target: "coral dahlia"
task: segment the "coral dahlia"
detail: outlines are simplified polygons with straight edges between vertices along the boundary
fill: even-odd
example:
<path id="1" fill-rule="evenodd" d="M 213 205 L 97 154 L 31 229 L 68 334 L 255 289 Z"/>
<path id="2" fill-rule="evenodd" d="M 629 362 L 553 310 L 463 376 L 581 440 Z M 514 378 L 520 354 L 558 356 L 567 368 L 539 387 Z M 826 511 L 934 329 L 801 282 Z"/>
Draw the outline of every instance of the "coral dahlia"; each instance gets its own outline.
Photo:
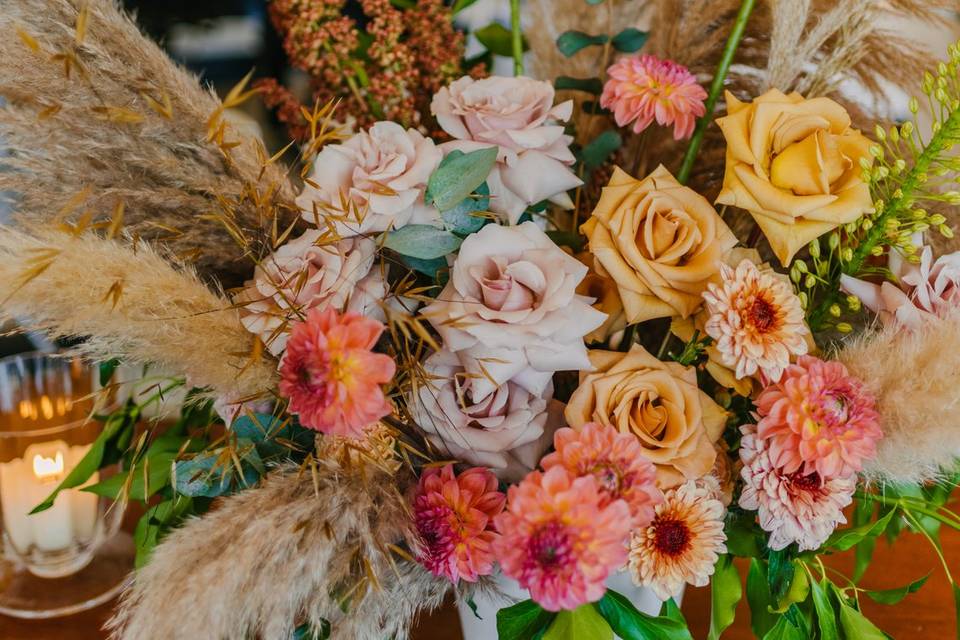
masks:
<path id="1" fill-rule="evenodd" d="M 800 302 L 787 281 L 778 278 L 775 273 L 763 271 L 749 260 L 742 260 L 735 270 L 725 264 L 720 266 L 721 284 L 710 284 L 703 295 L 708 316 L 704 330 L 715 342 L 723 363 L 734 369 L 737 379 L 755 375 L 759 368 L 770 380 L 778 380 L 790 362 L 791 355 L 801 355 L 807 352 L 807 337 L 809 331 L 804 322 L 804 314 Z"/>
<path id="2" fill-rule="evenodd" d="M 413 502 L 414 519 L 418 540 L 418 561 L 436 576 L 443 576 L 455 583 L 461 579 L 474 583 L 478 577 L 491 574 L 494 562 L 493 543 L 498 535 L 493 528 L 493 518 L 502 512 L 505 504 L 505 495 L 497 490 L 498 480 L 489 470 L 482 468 L 471 468 L 456 476 L 452 464 L 441 468 L 427 468 L 421 476 Z"/>
<path id="3" fill-rule="evenodd" d="M 622 498 L 629 507 L 633 520 L 632 527 L 642 527 L 648 525 L 654 514 L 654 507 L 662 501 L 662 494 L 655 484 L 656 468 L 645 456 L 637 438 L 630 434 L 621 433 L 615 428 L 592 422 L 584 425 L 578 430 L 567 428 L 559 429 L 554 435 L 555 452 L 545 456 L 541 462 L 542 467 L 547 470 L 555 466 L 562 466 L 576 476 L 593 476 L 597 481 L 604 505 Z"/>
<path id="4" fill-rule="evenodd" d="M 630 513 L 626 501 L 615 500 L 604 506 L 606 499 L 593 476 L 576 477 L 562 466 L 554 466 L 545 472 L 533 471 L 519 484 L 509 487 L 507 511 L 496 517 L 496 528 L 502 534 L 494 546 L 504 573 L 529 590 L 532 599 L 548 610 L 574 609 L 583 604 L 599 600 L 605 592 L 604 582 L 610 573 L 623 565 L 627 557 L 626 544 L 630 528 Z"/>
<path id="5" fill-rule="evenodd" d="M 678 140 L 690 137 L 694 130 L 696 119 L 705 113 L 704 101 L 707 94 L 686 67 L 669 60 L 663 60 L 651 55 L 623 57 L 607 69 L 608 79 L 605 83 L 601 97 L 601 106 L 612 110 L 618 126 L 626 126 L 632 122 L 634 132 L 639 133 L 648 128 L 654 119 L 663 126 L 674 126 L 674 139 Z"/>
<path id="6" fill-rule="evenodd" d="M 847 476 L 861 470 L 864 461 L 874 457 L 877 442 L 882 436 L 873 396 L 864 388 L 861 381 L 850 375 L 842 362 L 824 361 L 812 356 L 801 356 L 796 364 L 788 367 L 779 381 L 769 385 L 759 394 L 756 403 L 759 418 L 757 428 L 758 436 L 767 441 L 770 458 L 774 465 L 789 474 L 801 470 L 805 474 L 817 473 L 823 480 Z"/>
<path id="7" fill-rule="evenodd" d="M 719 555 L 726 553 L 726 537 L 723 530 L 725 509 L 720 501 L 713 497 L 710 487 L 691 480 L 665 494 L 664 502 L 656 507 L 656 514 L 650 525 L 633 533 L 629 554 L 629 564 L 635 584 L 651 588 L 662 600 L 678 596 L 685 582 L 699 587 L 708 584 Z"/>
<path id="8" fill-rule="evenodd" d="M 340 314 L 329 308 L 323 311 L 311 310 L 304 322 L 293 325 L 280 368 L 281 380 L 279 386 L 280 395 L 289 399 L 289 411 L 297 415 L 304 426 L 329 434 L 360 437 L 366 428 L 392 410 L 379 385 L 391 380 L 395 371 L 395 362 L 388 356 L 371 352 L 384 327 L 382 323 L 352 313 Z"/>
<path id="9" fill-rule="evenodd" d="M 855 475 L 825 479 L 816 472 L 805 473 L 801 470 L 787 473 L 777 467 L 770 458 L 767 441 L 756 437 L 756 425 L 746 425 L 740 428 L 743 435 L 739 450 L 744 466 L 740 474 L 745 484 L 738 503 L 745 509 L 758 511 L 760 527 L 771 534 L 767 545 L 774 550 L 780 550 L 795 542 L 801 551 L 818 549 L 838 525 L 846 522 L 842 509 L 851 503 L 856 484 Z"/>

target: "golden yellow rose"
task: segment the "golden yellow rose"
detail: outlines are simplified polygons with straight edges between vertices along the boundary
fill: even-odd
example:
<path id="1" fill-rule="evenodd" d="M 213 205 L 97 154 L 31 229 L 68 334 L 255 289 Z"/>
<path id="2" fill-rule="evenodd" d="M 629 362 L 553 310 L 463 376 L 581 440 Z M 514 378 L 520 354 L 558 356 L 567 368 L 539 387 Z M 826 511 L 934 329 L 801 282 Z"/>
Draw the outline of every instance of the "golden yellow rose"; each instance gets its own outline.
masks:
<path id="1" fill-rule="evenodd" d="M 745 209 L 752 214 L 782 264 L 786 266 L 799 249 L 814 239 L 841 225 L 857 220 L 862 214 L 873 210 L 868 186 L 861 178 L 860 158 L 869 158 L 870 141 L 851 126 L 850 116 L 842 106 L 827 98 L 804 99 L 798 92 L 786 95 L 774 88 L 749 103 L 742 103 L 727 91 L 726 96 L 728 115 L 717 120 L 727 142 L 726 165 L 723 188 L 716 202 Z"/>
<path id="2" fill-rule="evenodd" d="M 590 270 L 587 275 L 576 288 L 576 293 L 594 299 L 593 308 L 607 314 L 607 318 L 601 326 L 584 336 L 586 344 L 606 342 L 610 337 L 624 329 L 627 323 L 622 303 L 615 282 L 605 274 L 598 273 L 595 268 L 595 262 L 591 253 L 583 251 L 574 256 Z"/>
<path id="3" fill-rule="evenodd" d="M 580 229 L 589 238 L 589 250 L 594 255 L 598 270 L 609 275 L 617 285 L 629 324 L 662 317 L 688 316 L 702 305 L 701 295 L 710 279 L 717 271 L 724 254 L 736 244 L 736 239 L 707 200 L 692 190 L 682 185 L 661 165 L 644 180 L 636 180 L 617 167 L 591 217 Z"/>
<path id="4" fill-rule="evenodd" d="M 580 385 L 570 398 L 565 410 L 565 419 L 574 430 L 591 421 L 617 428 L 620 432 L 635 434 L 647 456 L 657 466 L 657 483 L 662 488 L 677 486 L 686 480 L 698 478 L 710 472 L 715 462 L 716 452 L 713 444 L 720 439 L 726 420 L 725 411 L 698 388 L 695 370 L 672 362 L 661 362 L 637 344 L 628 353 L 594 350 L 589 353 L 594 372 L 581 374 Z"/>

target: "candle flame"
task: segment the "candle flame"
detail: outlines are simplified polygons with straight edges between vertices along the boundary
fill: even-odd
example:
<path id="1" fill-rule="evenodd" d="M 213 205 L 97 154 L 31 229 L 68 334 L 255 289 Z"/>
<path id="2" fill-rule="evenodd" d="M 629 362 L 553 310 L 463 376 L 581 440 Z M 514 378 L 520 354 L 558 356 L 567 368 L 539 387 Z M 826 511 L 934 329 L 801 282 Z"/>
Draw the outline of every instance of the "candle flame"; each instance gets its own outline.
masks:
<path id="1" fill-rule="evenodd" d="M 41 410 L 45 419 L 49 420 L 53 418 L 54 414 L 54 409 L 50 399 L 45 395 L 43 395 L 40 400 L 40 404 Z"/>
<path id="2" fill-rule="evenodd" d="M 63 453 L 58 451 L 54 458 L 48 458 L 39 454 L 35 455 L 33 459 L 33 471 L 36 477 L 41 480 L 62 474 L 64 469 L 64 462 Z"/>

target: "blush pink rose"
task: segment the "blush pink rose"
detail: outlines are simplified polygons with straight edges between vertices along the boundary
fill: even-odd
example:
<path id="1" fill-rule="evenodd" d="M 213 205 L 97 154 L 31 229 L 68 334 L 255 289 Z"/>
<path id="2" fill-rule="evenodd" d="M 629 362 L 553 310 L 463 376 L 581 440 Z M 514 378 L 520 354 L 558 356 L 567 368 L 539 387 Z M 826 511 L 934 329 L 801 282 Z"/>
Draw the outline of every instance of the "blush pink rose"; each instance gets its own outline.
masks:
<path id="1" fill-rule="evenodd" d="M 289 323 L 302 319 L 308 310 L 332 308 L 341 311 L 347 306 L 361 281 L 367 276 L 373 266 L 376 249 L 374 240 L 358 237 L 329 242 L 324 239 L 325 232 L 310 230 L 288 242 L 267 258 L 255 269 L 254 278 L 236 299 L 241 305 L 241 321 L 249 332 L 259 335 L 270 352 L 278 356 L 285 348 Z"/>
<path id="2" fill-rule="evenodd" d="M 305 220 L 324 228 L 326 220 L 332 222 L 342 237 L 383 231 L 413 223 L 424 224 L 439 223 L 439 215 L 436 209 L 423 204 L 423 195 L 429 177 L 439 164 L 443 154 L 433 141 L 413 129 L 405 129 L 394 122 L 378 122 L 368 129 L 353 136 L 341 144 L 325 146 L 316 158 L 305 188 L 296 201 Z"/>
<path id="3" fill-rule="evenodd" d="M 491 195 L 491 211 L 504 215 L 514 225 L 529 205 L 548 199 L 569 209 L 573 205 L 565 192 L 583 183 L 569 168 L 576 160 L 569 148 L 572 137 L 564 134 L 563 124 L 572 114 L 573 102 L 569 100 L 554 106 L 555 91 L 551 83 L 524 77 L 494 77 L 477 80 L 470 77 L 460 78 L 436 93 L 431 104 L 431 110 L 442 128 L 456 140 L 440 145 L 445 154 L 453 150 L 469 152 L 495 145 L 499 147 L 498 161 L 487 180 Z"/>
<path id="4" fill-rule="evenodd" d="M 549 412 L 553 390 L 550 383 L 537 395 L 511 380 L 482 395 L 475 391 L 479 378 L 467 374 L 456 353 L 440 351 L 431 355 L 423 364 L 425 379 L 409 402 L 412 416 L 437 449 L 441 457 L 449 457 L 492 469 L 502 479 L 509 482 L 518 481 L 534 468 L 551 441 L 553 432 L 560 426 L 560 411 Z"/>
<path id="5" fill-rule="evenodd" d="M 555 371 L 590 369 L 590 363 L 582 336 L 601 326 L 607 315 L 590 306 L 591 299 L 577 294 L 576 289 L 588 272 L 584 265 L 560 249 L 531 221 L 512 227 L 488 225 L 465 239 L 451 268 L 450 279 L 436 300 L 423 310 L 423 314 L 440 334 L 446 349 L 457 353 L 469 374 L 476 377 L 472 387 L 476 397 L 484 397 L 509 379 L 540 396 Z"/>

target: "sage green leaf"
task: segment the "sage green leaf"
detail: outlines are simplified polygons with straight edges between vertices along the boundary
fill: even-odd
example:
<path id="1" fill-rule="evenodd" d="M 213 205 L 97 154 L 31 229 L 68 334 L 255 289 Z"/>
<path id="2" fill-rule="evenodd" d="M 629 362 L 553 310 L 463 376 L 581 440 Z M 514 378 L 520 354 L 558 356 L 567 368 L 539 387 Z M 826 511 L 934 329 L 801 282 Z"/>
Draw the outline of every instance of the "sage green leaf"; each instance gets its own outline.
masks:
<path id="1" fill-rule="evenodd" d="M 722 632 L 731 625 L 735 617 L 736 607 L 742 596 L 742 590 L 740 577 L 731 555 L 722 555 L 717 561 L 711 581 L 711 617 L 708 640 L 718 640 Z"/>
<path id="2" fill-rule="evenodd" d="M 860 640 L 887 640 L 887 636 L 870 621 L 860 612 L 842 601 L 840 603 L 840 625 L 846 638 Z"/>
<path id="3" fill-rule="evenodd" d="M 586 47 L 605 44 L 609 39 L 607 35 L 590 35 L 581 31 L 569 30 L 560 35 L 557 39 L 556 44 L 561 53 L 566 57 L 571 57 L 579 51 Z"/>
<path id="4" fill-rule="evenodd" d="M 485 181 L 476 189 L 474 194 L 468 196 L 449 210 L 443 211 L 441 215 L 448 230 L 458 235 L 465 236 L 475 232 L 491 221 L 490 217 L 481 214 L 488 210 L 490 201 L 489 194 L 489 189 Z"/>
<path id="5" fill-rule="evenodd" d="M 778 616 L 769 612 L 773 603 L 768 584 L 766 567 L 763 561 L 757 558 L 752 558 L 747 578 L 747 599 L 751 613 L 751 627 L 755 636 L 761 639 L 777 622 Z"/>
<path id="6" fill-rule="evenodd" d="M 821 640 L 840 640 L 837 625 L 837 615 L 830 600 L 828 590 L 828 586 L 822 586 L 814 580 L 810 585 L 813 601 L 817 617 Z"/>
<path id="7" fill-rule="evenodd" d="M 903 587 L 884 590 L 870 590 L 866 591 L 867 595 L 872 599 L 880 604 L 893 605 L 898 603 L 908 595 L 917 591 L 921 588 L 930 576 L 930 572 L 928 574 L 917 580 Z"/>
<path id="8" fill-rule="evenodd" d="M 528 640 L 546 629 L 556 617 L 556 613 L 547 611 L 531 600 L 525 600 L 509 607 L 500 609 L 497 613 L 497 631 L 499 640 Z"/>
<path id="9" fill-rule="evenodd" d="M 857 527 L 852 527 L 836 531 L 828 538 L 822 547 L 840 551 L 845 551 L 858 544 L 865 539 L 878 536 L 884 532 L 888 524 L 895 514 L 895 510 L 892 510 L 876 521 Z"/>
<path id="10" fill-rule="evenodd" d="M 382 245 L 402 255 L 422 260 L 429 260 L 441 258 L 456 251 L 462 243 L 462 239 L 448 231 L 429 225 L 407 225 L 397 230 L 388 232 Z"/>
<path id="11" fill-rule="evenodd" d="M 624 640 L 690 640 L 691 636 L 682 615 L 679 620 L 665 616 L 654 617 L 640 611 L 623 595 L 615 591 L 608 589 L 602 599 L 593 605 L 610 626 L 615 634 Z"/>
<path id="12" fill-rule="evenodd" d="M 439 258 L 428 260 L 423 260 L 407 256 L 400 256 L 400 261 L 407 267 L 412 270 L 426 275 L 437 281 L 440 272 L 448 267 L 447 261 L 443 258 Z"/>
<path id="13" fill-rule="evenodd" d="M 508 57 L 512 55 L 512 34 L 510 30 L 498 23 L 492 23 L 473 32 L 479 42 L 485 46 L 489 51 L 495 54 Z M 525 38 L 523 40 L 523 51 L 529 50 L 529 46 Z"/>
<path id="14" fill-rule="evenodd" d="M 601 95 L 603 88 L 603 83 L 597 78 L 590 78 L 582 79 L 565 76 L 560 76 L 555 79 L 554 85 L 557 90 L 575 90 L 582 91 L 596 95 Z"/>
<path id="15" fill-rule="evenodd" d="M 486 180 L 495 164 L 499 147 L 493 146 L 467 153 L 457 150 L 452 151 L 444 157 L 437 169 L 430 175 L 424 197 L 426 203 L 432 203 L 442 212 L 451 209 L 473 194 Z"/>
<path id="16" fill-rule="evenodd" d="M 604 164 L 609 158 L 622 144 L 622 139 L 619 133 L 613 130 L 606 130 L 589 143 L 582 149 L 581 156 L 587 169 L 594 169 Z"/>
<path id="17" fill-rule="evenodd" d="M 631 53 L 638 51 L 644 46 L 649 36 L 648 32 L 641 31 L 632 27 L 623 30 L 614 37 L 611 42 L 615 49 L 622 52 Z"/>
<path id="18" fill-rule="evenodd" d="M 543 636 L 543 640 L 612 640 L 614 633 L 610 626 L 591 604 L 585 604 L 574 610 L 566 610 L 559 612 Z"/>

